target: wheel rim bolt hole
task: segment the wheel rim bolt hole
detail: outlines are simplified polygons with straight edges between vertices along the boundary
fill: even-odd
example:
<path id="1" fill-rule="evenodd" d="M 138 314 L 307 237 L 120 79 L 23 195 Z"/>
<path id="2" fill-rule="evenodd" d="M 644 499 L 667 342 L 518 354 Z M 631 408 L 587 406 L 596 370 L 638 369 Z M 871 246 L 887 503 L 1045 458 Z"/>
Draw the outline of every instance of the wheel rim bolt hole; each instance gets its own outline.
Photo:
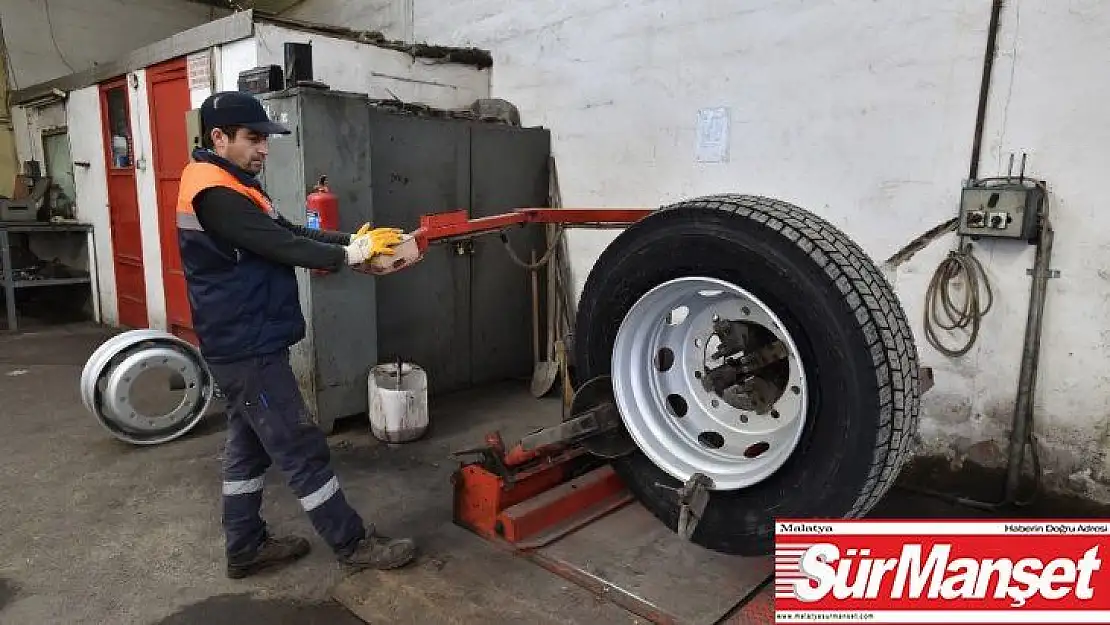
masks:
<path id="1" fill-rule="evenodd" d="M 800 389 L 799 387 L 795 385 L 790 387 L 791 392 L 792 392 L 796 395 L 800 394 Z"/>
<path id="2" fill-rule="evenodd" d="M 688 408 L 687 401 L 681 396 L 676 394 L 672 394 L 667 396 L 667 403 L 672 412 L 675 416 L 680 418 L 686 415 Z"/>
<path id="3" fill-rule="evenodd" d="M 664 347 L 657 352 L 655 364 L 658 371 L 662 372 L 666 372 L 673 366 L 675 358 L 674 356 L 674 352 L 669 348 Z"/>
<path id="4" fill-rule="evenodd" d="M 685 319 L 689 313 L 689 308 L 685 306 L 681 306 L 671 310 L 666 317 L 666 323 L 673 326 L 680 325 Z"/>
<path id="5" fill-rule="evenodd" d="M 780 417 L 780 413 L 776 410 L 772 410 L 770 413 L 770 416 L 775 419 L 777 419 Z"/>
<path id="6" fill-rule="evenodd" d="M 743 453 L 744 456 L 749 459 L 755 459 L 767 451 L 770 447 L 769 443 L 765 442 L 759 442 L 747 447 Z"/>
<path id="7" fill-rule="evenodd" d="M 741 423 L 748 423 L 749 418 L 745 415 L 741 415 L 739 419 Z"/>
<path id="8" fill-rule="evenodd" d="M 712 449 L 719 449 L 725 445 L 724 437 L 719 432 L 707 431 L 699 434 L 698 439 L 701 444 L 706 447 Z"/>

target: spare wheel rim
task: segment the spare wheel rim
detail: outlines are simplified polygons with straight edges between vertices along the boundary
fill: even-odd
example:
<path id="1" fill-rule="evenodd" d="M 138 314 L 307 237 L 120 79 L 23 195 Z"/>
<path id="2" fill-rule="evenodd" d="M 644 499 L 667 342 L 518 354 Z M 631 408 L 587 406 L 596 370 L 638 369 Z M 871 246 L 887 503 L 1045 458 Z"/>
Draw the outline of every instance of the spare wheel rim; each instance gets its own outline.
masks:
<path id="1" fill-rule="evenodd" d="M 699 472 L 712 480 L 714 490 L 734 490 L 755 485 L 776 472 L 793 454 L 805 427 L 808 402 L 807 376 L 796 344 L 774 312 L 750 292 L 724 280 L 704 277 L 682 277 L 658 285 L 641 297 L 629 310 L 617 331 L 612 354 L 612 379 L 614 395 L 625 426 L 641 451 L 661 470 L 682 482 Z M 757 372 L 743 371 L 737 385 L 724 383 L 728 388 L 723 393 L 709 381 L 720 381 L 720 370 L 707 377 L 707 372 L 726 363 L 724 359 L 710 357 L 721 345 L 721 331 L 728 336 L 751 336 L 759 338 L 752 350 L 738 352 L 730 358 L 759 357 L 771 353 L 779 360 Z M 728 329 L 715 332 L 714 321 L 732 321 Z M 745 392 L 739 398 L 735 391 L 755 388 L 762 396 Z M 749 405 L 751 396 L 761 398 L 754 407 Z"/>
<path id="2" fill-rule="evenodd" d="M 120 440 L 137 445 L 158 445 L 182 437 L 202 421 L 216 392 L 215 382 L 200 352 L 191 344 L 172 334 L 160 330 L 143 329 L 124 332 L 108 340 L 95 351 L 86 363 L 81 378 L 81 393 L 84 404 L 108 432 Z M 168 410 L 148 413 L 131 404 L 131 387 L 144 370 L 164 370 L 178 376 L 182 384 L 180 403 Z"/>

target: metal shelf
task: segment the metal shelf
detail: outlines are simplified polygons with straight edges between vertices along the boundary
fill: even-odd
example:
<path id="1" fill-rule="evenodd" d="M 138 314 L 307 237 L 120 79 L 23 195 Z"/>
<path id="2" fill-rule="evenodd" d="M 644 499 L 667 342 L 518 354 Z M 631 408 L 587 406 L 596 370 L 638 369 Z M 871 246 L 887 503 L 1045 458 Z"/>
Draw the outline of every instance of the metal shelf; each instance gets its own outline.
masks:
<path id="1" fill-rule="evenodd" d="M 91 283 L 91 277 L 78 277 L 74 278 L 57 278 L 14 281 L 12 286 L 16 289 L 29 287 L 50 286 L 72 285 L 79 284 L 87 284 Z"/>
<path id="2" fill-rule="evenodd" d="M 90 285 L 95 282 L 92 272 L 87 276 L 67 278 L 17 279 L 12 269 L 10 234 L 22 234 L 31 235 L 76 233 L 85 235 L 86 244 L 91 251 L 93 225 L 76 222 L 22 222 L 0 221 L 0 288 L 4 295 L 7 320 L 7 330 L 13 332 L 18 331 L 18 323 L 15 304 L 15 292 L 19 289 L 28 288 L 86 284 Z"/>

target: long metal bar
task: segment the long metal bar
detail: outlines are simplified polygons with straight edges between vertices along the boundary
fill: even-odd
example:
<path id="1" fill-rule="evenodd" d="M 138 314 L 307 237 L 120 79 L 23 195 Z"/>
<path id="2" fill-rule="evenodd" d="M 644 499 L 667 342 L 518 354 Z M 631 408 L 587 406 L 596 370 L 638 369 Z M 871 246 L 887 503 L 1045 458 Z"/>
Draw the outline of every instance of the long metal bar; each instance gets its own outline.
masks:
<path id="1" fill-rule="evenodd" d="M 973 144 L 969 167 L 969 180 L 974 180 L 978 178 L 978 171 L 988 99 L 988 95 L 991 83 L 993 65 L 997 47 L 997 37 L 999 29 L 1000 15 L 1004 4 L 1003 0 L 993 0 L 984 57 L 974 134 Z"/>
<path id="2" fill-rule="evenodd" d="M 425 251 L 430 244 L 447 240 L 496 232 L 511 226 L 531 224 L 555 224 L 569 226 L 608 227 L 621 227 L 630 225 L 652 213 L 655 209 L 610 209 L 588 208 L 566 209 L 534 208 L 523 208 L 507 213 L 473 219 L 468 218 L 467 211 L 461 210 L 422 216 L 419 228 L 413 233 L 421 252 Z"/>
<path id="3" fill-rule="evenodd" d="M 1043 313 L 1045 302 L 1054 234 L 1046 209 L 1037 246 L 1022 355 L 1017 394 L 1014 407 L 1012 427 L 1008 453 L 1009 459 L 1004 502 L 1011 503 L 1015 501 L 1025 457 L 1025 447 L 1030 441 L 1034 394 L 1039 360 Z"/>

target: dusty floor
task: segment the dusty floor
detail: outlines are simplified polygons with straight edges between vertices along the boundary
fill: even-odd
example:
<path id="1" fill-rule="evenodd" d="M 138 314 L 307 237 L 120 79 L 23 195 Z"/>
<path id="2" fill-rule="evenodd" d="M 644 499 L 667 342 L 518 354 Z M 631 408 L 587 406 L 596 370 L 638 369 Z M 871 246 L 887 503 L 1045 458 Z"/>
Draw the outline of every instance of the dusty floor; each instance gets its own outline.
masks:
<path id="1" fill-rule="evenodd" d="M 218 521 L 219 463 L 223 433 L 218 413 L 185 439 L 155 448 L 137 448 L 116 441 L 103 432 L 79 402 L 78 380 L 87 355 L 109 334 L 86 325 L 14 335 L 0 333 L 0 414 L 6 434 L 0 439 L 0 529 L 0 621 L 9 625 L 53 623 L 224 624 L 264 623 L 341 625 L 362 623 L 330 600 L 330 590 L 343 576 L 317 538 L 311 556 L 291 568 L 240 582 L 223 577 L 222 538 Z M 331 440 L 336 467 L 350 500 L 386 533 L 414 535 L 435 566 L 465 566 L 478 544 L 449 521 L 451 451 L 475 445 L 487 429 L 503 427 L 507 439 L 551 422 L 558 413 L 557 400 L 537 402 L 522 384 L 481 391 L 437 403 L 432 412 L 433 429 L 425 441 L 395 448 L 377 443 L 368 434 L 365 421 L 344 422 Z M 517 598 L 557 606 L 566 622 L 627 621 L 623 612 L 520 560 L 508 572 L 535 599 Z M 275 529 L 313 535 L 295 500 L 276 475 L 270 478 L 264 513 Z M 896 490 L 876 512 L 876 516 L 980 515 Z M 426 612 L 410 615 L 414 622 L 443 622 Z"/>

